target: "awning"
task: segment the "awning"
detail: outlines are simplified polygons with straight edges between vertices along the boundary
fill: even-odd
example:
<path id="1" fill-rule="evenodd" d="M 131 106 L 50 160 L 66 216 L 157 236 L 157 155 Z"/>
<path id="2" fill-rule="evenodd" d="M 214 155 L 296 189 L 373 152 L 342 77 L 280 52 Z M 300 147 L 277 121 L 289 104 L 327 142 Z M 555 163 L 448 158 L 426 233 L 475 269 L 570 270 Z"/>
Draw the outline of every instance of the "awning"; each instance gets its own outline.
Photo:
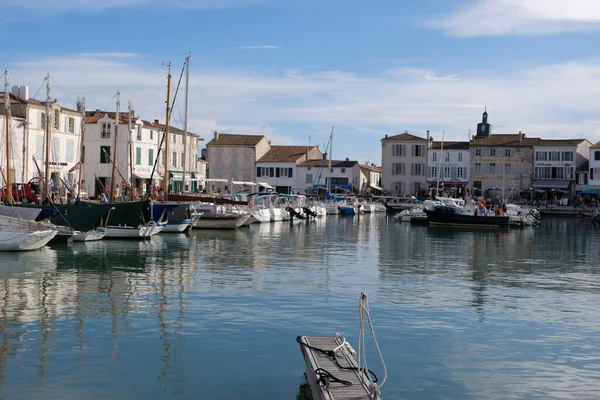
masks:
<path id="1" fill-rule="evenodd" d="M 534 180 L 532 187 L 538 189 L 536 188 L 543 189 L 556 189 L 567 190 L 571 182 L 570 180 Z"/>
<path id="2" fill-rule="evenodd" d="M 582 191 L 581 194 L 591 194 L 596 195 L 600 194 L 600 190 L 596 189 L 589 188 Z"/>
<path id="3" fill-rule="evenodd" d="M 236 181 L 232 181 L 231 183 L 233 184 L 240 185 L 254 186 L 257 184 L 253 182 Z"/>
<path id="4" fill-rule="evenodd" d="M 380 191 L 382 191 L 382 188 L 373 183 L 370 183 L 369 186 L 374 189 Z"/>
<path id="5" fill-rule="evenodd" d="M 263 182 L 257 182 L 257 184 L 261 187 L 268 189 L 275 189 L 274 187 L 267 183 Z"/>
<path id="6" fill-rule="evenodd" d="M 183 177 L 183 173 L 181 172 L 169 172 L 169 178 L 175 181 L 182 181 Z"/>
<path id="7" fill-rule="evenodd" d="M 141 179 L 150 179 L 151 177 L 151 172 L 139 171 L 137 171 L 133 173 L 134 176 Z M 155 173 L 154 177 L 158 177 L 156 173 Z"/>
<path id="8" fill-rule="evenodd" d="M 227 183 L 230 181 L 226 179 L 210 178 L 212 179 L 205 179 L 206 182 L 220 182 Z"/>

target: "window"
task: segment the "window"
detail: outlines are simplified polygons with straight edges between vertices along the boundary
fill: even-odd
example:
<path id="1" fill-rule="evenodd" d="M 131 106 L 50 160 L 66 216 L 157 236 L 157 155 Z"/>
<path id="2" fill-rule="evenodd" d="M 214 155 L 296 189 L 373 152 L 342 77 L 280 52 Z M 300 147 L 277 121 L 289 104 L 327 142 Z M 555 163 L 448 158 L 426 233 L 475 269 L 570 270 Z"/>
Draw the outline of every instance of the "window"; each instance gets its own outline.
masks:
<path id="1" fill-rule="evenodd" d="M 172 134 L 171 139 L 172 139 L 172 143 L 176 143 L 176 136 L 177 136 L 176 134 Z"/>
<path id="2" fill-rule="evenodd" d="M 177 152 L 172 152 L 172 161 L 171 166 L 173 167 L 177 167 Z"/>
<path id="3" fill-rule="evenodd" d="M 52 142 L 52 150 L 51 159 L 55 161 L 59 161 L 60 159 L 60 139 L 53 139 Z"/>
<path id="4" fill-rule="evenodd" d="M 481 132 L 485 132 L 486 130 L 486 125 L 483 124 L 480 126 L 480 130 Z"/>
<path id="5" fill-rule="evenodd" d="M 306 174 L 306 184 L 312 184 L 313 182 L 313 175 L 311 174 Z"/>
<path id="6" fill-rule="evenodd" d="M 475 163 L 474 166 L 474 172 L 477 173 L 481 173 L 481 163 Z"/>
<path id="7" fill-rule="evenodd" d="M 67 140 L 66 145 L 66 162 L 72 162 L 74 158 L 74 141 L 72 140 Z"/>
<path id="8" fill-rule="evenodd" d="M 107 122 L 103 122 L 102 125 L 101 138 L 110 138 L 111 134 L 111 123 Z"/>
<path id="9" fill-rule="evenodd" d="M 402 182 L 394 182 L 394 189 L 395 193 L 401 193 L 402 191 Z"/>
<path id="10" fill-rule="evenodd" d="M 511 157 L 511 151 L 510 149 L 506 149 L 505 152 L 505 156 L 507 157 Z"/>
<path id="11" fill-rule="evenodd" d="M 153 130 L 150 130 L 150 139 L 153 140 L 154 132 Z"/>
<path id="12" fill-rule="evenodd" d="M 392 145 L 392 156 L 404 156 L 404 145 L 400 144 L 394 144 L 396 145 Z"/>
<path id="13" fill-rule="evenodd" d="M 273 176 L 273 174 L 270 168 L 268 167 L 257 167 L 257 177 L 268 177 Z"/>
<path id="14" fill-rule="evenodd" d="M 599 161 L 600 159 L 600 150 L 596 150 L 594 153 L 594 160 Z"/>
<path id="15" fill-rule="evenodd" d="M 560 152 L 556 151 L 551 151 L 550 154 L 550 161 L 560 161 Z"/>
<path id="16" fill-rule="evenodd" d="M 393 163 L 392 166 L 392 175 L 404 175 L 405 171 L 404 170 L 404 164 L 402 163 Z"/>
<path id="17" fill-rule="evenodd" d="M 81 162 L 82 164 L 85 163 L 85 146 L 82 146 Z"/>
<path id="18" fill-rule="evenodd" d="M 139 147 L 136 147 L 136 159 L 135 164 L 137 165 L 141 165 L 142 151 L 143 150 Z"/>
<path id="19" fill-rule="evenodd" d="M 154 163 L 154 153 L 153 149 L 149 149 L 148 152 L 148 165 L 152 166 Z"/>
<path id="20" fill-rule="evenodd" d="M 184 157 L 184 153 L 180 153 L 179 160 L 180 158 L 180 164 L 182 165 L 180 165 L 183 169 L 184 160 L 185 162 Z"/>
<path id="21" fill-rule="evenodd" d="M 40 115 L 40 121 L 39 125 L 41 129 L 45 129 L 46 128 L 46 124 L 47 120 L 46 115 L 44 112 L 41 112 Z"/>
<path id="22" fill-rule="evenodd" d="M 451 174 L 451 168 L 449 167 L 444 167 L 444 178 L 450 178 Z"/>
<path id="23" fill-rule="evenodd" d="M 491 174 L 495 174 L 496 172 L 496 164 L 494 163 L 490 163 L 489 166 L 489 173 Z"/>
<path id="24" fill-rule="evenodd" d="M 60 110 L 54 110 L 54 129 L 59 130 L 60 126 L 59 127 L 60 119 L 59 121 L 60 115 Z"/>
<path id="25" fill-rule="evenodd" d="M 490 149 L 490 156 L 492 157 L 496 156 L 496 149 Z"/>
<path id="26" fill-rule="evenodd" d="M 437 161 L 437 153 L 435 152 L 433 152 L 432 157 L 432 161 L 435 162 Z"/>
<path id="27" fill-rule="evenodd" d="M 420 190 L 421 188 L 421 183 L 419 182 L 414 182 L 413 184 L 414 192 L 416 192 Z"/>
<path id="28" fill-rule="evenodd" d="M 312 168 L 311 167 L 307 167 L 307 171 L 311 171 Z"/>
<path id="29" fill-rule="evenodd" d="M 507 176 L 508 175 L 512 174 L 512 171 L 511 164 L 505 164 L 504 168 L 504 172 Z"/>
<path id="30" fill-rule="evenodd" d="M 423 164 L 417 163 L 415 164 L 411 164 L 411 175 L 417 176 L 419 175 L 423 175 L 424 171 Z"/>
<path id="31" fill-rule="evenodd" d="M 75 133 L 75 122 L 74 118 L 70 117 L 72 118 L 68 118 L 68 132 L 73 133 Z"/>
<path id="32" fill-rule="evenodd" d="M 450 153 L 446 153 L 445 162 L 449 162 L 450 160 Z"/>
<path id="33" fill-rule="evenodd" d="M 142 139 L 142 126 L 140 125 L 139 124 L 137 128 L 137 132 L 136 139 L 139 141 L 143 140 Z"/>
<path id="34" fill-rule="evenodd" d="M 573 161 L 573 152 L 562 152 L 562 157 L 561 161 Z"/>
<path id="35" fill-rule="evenodd" d="M 462 162 L 463 160 L 463 155 L 462 153 L 458 153 L 458 162 Z"/>
<path id="36" fill-rule="evenodd" d="M 430 172 L 429 177 L 432 178 L 436 178 L 438 174 L 438 167 L 431 167 L 429 168 Z"/>
<path id="37" fill-rule="evenodd" d="M 345 168 L 341 168 L 341 173 L 346 173 L 346 169 Z"/>
<path id="38" fill-rule="evenodd" d="M 103 164 L 108 164 L 109 162 L 111 151 L 111 150 L 110 146 L 101 146 L 100 149 L 100 163 Z"/>
<path id="39" fill-rule="evenodd" d="M 480 149 L 475 149 L 475 156 L 481 156 L 482 154 L 482 150 Z"/>
<path id="40" fill-rule="evenodd" d="M 458 167 L 457 172 L 457 178 L 465 178 L 465 168 L 463 167 Z"/>
<path id="41" fill-rule="evenodd" d="M 415 157 L 422 157 L 424 154 L 424 146 L 422 145 L 413 145 L 412 148 L 412 156 Z"/>

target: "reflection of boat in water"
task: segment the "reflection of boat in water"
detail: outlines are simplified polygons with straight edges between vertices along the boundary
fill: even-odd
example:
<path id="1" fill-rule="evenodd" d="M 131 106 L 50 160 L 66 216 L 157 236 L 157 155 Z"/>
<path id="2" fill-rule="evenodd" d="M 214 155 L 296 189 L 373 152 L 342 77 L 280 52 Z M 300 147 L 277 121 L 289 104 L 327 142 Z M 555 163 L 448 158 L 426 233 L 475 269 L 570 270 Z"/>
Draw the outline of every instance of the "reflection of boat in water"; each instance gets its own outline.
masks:
<path id="1" fill-rule="evenodd" d="M 34 272 L 42 272 L 56 269 L 57 263 L 57 255 L 56 251 L 47 247 L 37 251 L 31 252 L 12 252 L 0 253 L 0 277 L 14 277 L 20 274 L 28 274 Z"/>

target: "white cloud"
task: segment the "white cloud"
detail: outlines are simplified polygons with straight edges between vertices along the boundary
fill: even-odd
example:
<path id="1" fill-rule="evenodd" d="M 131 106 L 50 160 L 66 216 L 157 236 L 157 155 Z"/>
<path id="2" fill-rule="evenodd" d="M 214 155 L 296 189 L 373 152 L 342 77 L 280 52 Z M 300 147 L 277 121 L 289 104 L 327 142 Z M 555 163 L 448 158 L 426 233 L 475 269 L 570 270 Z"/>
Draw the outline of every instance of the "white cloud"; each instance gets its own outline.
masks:
<path id="1" fill-rule="evenodd" d="M 380 159 L 380 139 L 386 134 L 394 134 L 405 131 L 423 135 L 426 129 L 431 129 L 434 137 L 441 138 L 441 130 L 445 131 L 447 140 L 467 140 L 468 129 L 475 129 L 486 104 L 495 133 L 527 132 L 531 136 L 551 138 L 587 138 L 593 142 L 600 140 L 600 115 L 597 104 L 600 93 L 600 60 L 590 59 L 526 69 L 460 74 L 460 79 L 453 78 L 455 71 L 435 71 L 426 68 L 400 69 L 383 72 L 377 76 L 362 76 L 342 71 L 323 71 L 312 73 L 291 69 L 275 74 L 220 69 L 206 72 L 192 71 L 190 86 L 190 130 L 210 139 L 214 131 L 265 134 L 275 144 L 307 144 L 310 134 L 314 143 L 326 142 L 331 126 L 335 124 L 335 155 L 363 153 L 361 158 Z M 131 99 L 137 114 L 148 120 L 156 118 L 164 120 L 164 104 L 166 93 L 166 67 L 142 65 L 143 57 L 114 57 L 80 54 L 73 56 L 22 62 L 9 66 L 12 85 L 30 85 L 32 95 L 42 83 L 42 79 L 48 70 L 53 78 L 52 96 L 70 107 L 77 96 L 86 96 L 88 109 L 114 107 L 112 96 L 120 89 L 123 105 Z M 173 122 L 181 126 L 184 95 L 180 94 L 173 112 Z M 178 78 L 174 72 L 174 84 Z"/>
<path id="2" fill-rule="evenodd" d="M 595 0 L 473 0 L 469 5 L 449 16 L 442 16 L 430 21 L 429 26 L 444 30 L 451 35 L 467 37 L 475 36 L 518 35 L 541 35 L 580 31 L 600 28 L 600 2 Z"/>
<path id="3" fill-rule="evenodd" d="M 283 46 L 273 45 L 256 45 L 252 46 L 240 46 L 236 47 L 237 49 L 256 50 L 275 50 L 283 48 L 281 47 Z"/>

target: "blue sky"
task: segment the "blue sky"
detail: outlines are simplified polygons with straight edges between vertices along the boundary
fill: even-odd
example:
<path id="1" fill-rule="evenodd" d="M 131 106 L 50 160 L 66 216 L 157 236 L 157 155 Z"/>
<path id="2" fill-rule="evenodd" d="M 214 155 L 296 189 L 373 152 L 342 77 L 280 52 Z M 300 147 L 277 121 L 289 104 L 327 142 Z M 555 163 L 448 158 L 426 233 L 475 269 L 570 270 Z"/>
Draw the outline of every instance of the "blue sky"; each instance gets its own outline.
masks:
<path id="1" fill-rule="evenodd" d="M 428 128 L 437 140 L 444 130 L 447 140 L 466 140 L 487 106 L 494 133 L 526 132 L 530 136 L 553 138 L 587 138 L 594 143 L 600 140 L 600 2 L 596 0 L 379 0 L 375 2 L 343 0 L 77 0 L 1 0 L 0 32 L 5 39 L 0 54 L 0 67 L 10 70 L 10 85 L 28 85 L 35 96 L 46 72 L 52 75 L 52 97 L 72 108 L 78 96 L 86 97 L 87 109 L 115 109 L 113 96 L 119 89 L 124 108 L 129 100 L 143 119 L 163 119 L 167 69 L 163 63 L 172 62 L 175 85 L 187 51 L 192 55 L 190 87 L 190 129 L 209 140 L 214 129 L 227 133 L 265 134 L 274 144 L 326 144 L 331 127 L 335 125 L 333 157 L 380 163 L 382 137 L 406 131 L 423 136 Z M 173 113 L 173 124 L 183 125 L 183 90 Z M 43 100 L 43 90 L 36 97 Z"/>

